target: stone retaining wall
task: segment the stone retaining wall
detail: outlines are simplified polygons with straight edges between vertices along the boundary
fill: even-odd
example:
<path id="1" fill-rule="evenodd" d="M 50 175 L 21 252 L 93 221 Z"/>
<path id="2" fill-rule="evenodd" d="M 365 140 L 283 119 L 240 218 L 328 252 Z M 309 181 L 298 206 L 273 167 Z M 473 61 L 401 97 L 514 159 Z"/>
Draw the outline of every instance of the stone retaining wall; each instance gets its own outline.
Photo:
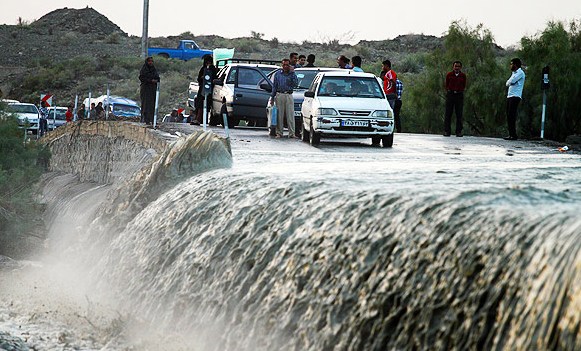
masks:
<path id="1" fill-rule="evenodd" d="M 105 121 L 79 121 L 59 128 L 49 133 L 43 140 L 50 148 L 52 155 L 49 167 L 51 171 L 57 171 L 77 175 L 82 182 L 89 181 L 105 184 L 110 184 L 122 178 L 133 174 L 154 159 L 165 150 L 172 138 L 168 135 L 133 122 Z"/>

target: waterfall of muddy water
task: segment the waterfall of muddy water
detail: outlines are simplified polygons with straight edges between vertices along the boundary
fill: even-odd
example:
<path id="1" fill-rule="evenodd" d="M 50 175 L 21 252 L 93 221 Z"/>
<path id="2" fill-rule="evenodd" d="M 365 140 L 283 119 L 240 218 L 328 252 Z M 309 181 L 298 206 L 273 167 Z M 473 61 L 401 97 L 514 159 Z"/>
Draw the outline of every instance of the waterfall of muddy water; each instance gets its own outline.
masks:
<path id="1" fill-rule="evenodd" d="M 387 161 L 359 154 L 274 153 L 249 151 L 239 154 L 231 168 L 226 168 L 230 159 L 216 152 L 209 163 L 181 181 L 167 175 L 172 156 L 168 157 L 109 195 L 81 246 L 75 243 L 65 250 L 87 279 L 82 283 L 97 296 L 104 296 L 98 317 L 86 318 L 102 333 L 110 332 L 110 343 L 103 349 L 184 350 L 216 351 L 247 350 L 581 350 L 581 166 L 575 157 L 561 162 L 539 155 L 522 155 L 518 160 L 504 161 L 506 156 L 490 155 L 477 162 L 487 166 L 465 167 L 462 157 L 429 160 L 408 155 L 394 155 Z M 106 189 L 92 189 L 98 198 Z"/>

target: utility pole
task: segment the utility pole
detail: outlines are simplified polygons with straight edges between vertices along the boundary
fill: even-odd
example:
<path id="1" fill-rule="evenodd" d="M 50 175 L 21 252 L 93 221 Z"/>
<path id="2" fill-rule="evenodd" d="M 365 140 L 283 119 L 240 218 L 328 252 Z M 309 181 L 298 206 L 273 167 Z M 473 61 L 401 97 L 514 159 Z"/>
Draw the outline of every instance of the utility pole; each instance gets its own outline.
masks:
<path id="1" fill-rule="evenodd" d="M 149 0 L 144 0 L 143 13 L 143 24 L 142 39 L 141 43 L 142 49 L 142 57 L 144 60 L 147 56 L 148 50 L 148 20 L 149 4 Z"/>

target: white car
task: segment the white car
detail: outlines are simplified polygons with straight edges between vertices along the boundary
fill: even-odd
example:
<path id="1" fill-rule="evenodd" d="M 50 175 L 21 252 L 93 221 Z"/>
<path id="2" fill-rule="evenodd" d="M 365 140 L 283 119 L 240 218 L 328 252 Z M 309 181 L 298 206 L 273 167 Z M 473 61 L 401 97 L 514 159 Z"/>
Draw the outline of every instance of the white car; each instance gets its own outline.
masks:
<path id="1" fill-rule="evenodd" d="M 67 107 L 49 107 L 48 110 L 49 114 L 47 119 L 48 125 L 48 129 L 52 131 L 58 127 L 62 126 L 66 124 L 66 115 Z"/>
<path id="2" fill-rule="evenodd" d="M 392 147 L 393 143 L 394 121 L 393 112 L 384 93 L 380 82 L 376 76 L 370 73 L 363 73 L 344 70 L 344 71 L 319 72 L 308 90 L 304 93 L 305 97 L 301 109 L 302 119 L 301 128 L 303 141 L 308 141 L 313 145 L 318 145 L 322 137 L 347 137 L 372 138 L 372 144 L 379 144 L 380 140 L 384 147 Z"/>
<path id="3" fill-rule="evenodd" d="M 18 119 L 18 123 L 20 128 L 25 128 L 35 134 L 38 132 L 40 115 L 38 108 L 34 104 L 28 103 L 8 103 L 8 106 L 7 110 L 15 115 Z"/>

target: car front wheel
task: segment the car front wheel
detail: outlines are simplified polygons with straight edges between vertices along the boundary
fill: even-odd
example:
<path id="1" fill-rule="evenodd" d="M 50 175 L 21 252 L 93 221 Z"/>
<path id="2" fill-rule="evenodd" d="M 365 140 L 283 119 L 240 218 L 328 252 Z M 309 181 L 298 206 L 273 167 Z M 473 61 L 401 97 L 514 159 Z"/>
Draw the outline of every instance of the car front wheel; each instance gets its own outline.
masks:
<path id="1" fill-rule="evenodd" d="M 382 139 L 382 144 L 384 148 L 391 148 L 393 145 L 393 141 L 394 135 L 393 133 L 391 134 L 386 136 L 382 136 L 381 141 Z"/>
<path id="2" fill-rule="evenodd" d="M 320 141 L 320 134 L 315 132 L 313 126 L 312 122 L 311 120 L 310 126 L 309 137 L 310 143 L 312 146 L 316 146 L 319 145 Z"/>

